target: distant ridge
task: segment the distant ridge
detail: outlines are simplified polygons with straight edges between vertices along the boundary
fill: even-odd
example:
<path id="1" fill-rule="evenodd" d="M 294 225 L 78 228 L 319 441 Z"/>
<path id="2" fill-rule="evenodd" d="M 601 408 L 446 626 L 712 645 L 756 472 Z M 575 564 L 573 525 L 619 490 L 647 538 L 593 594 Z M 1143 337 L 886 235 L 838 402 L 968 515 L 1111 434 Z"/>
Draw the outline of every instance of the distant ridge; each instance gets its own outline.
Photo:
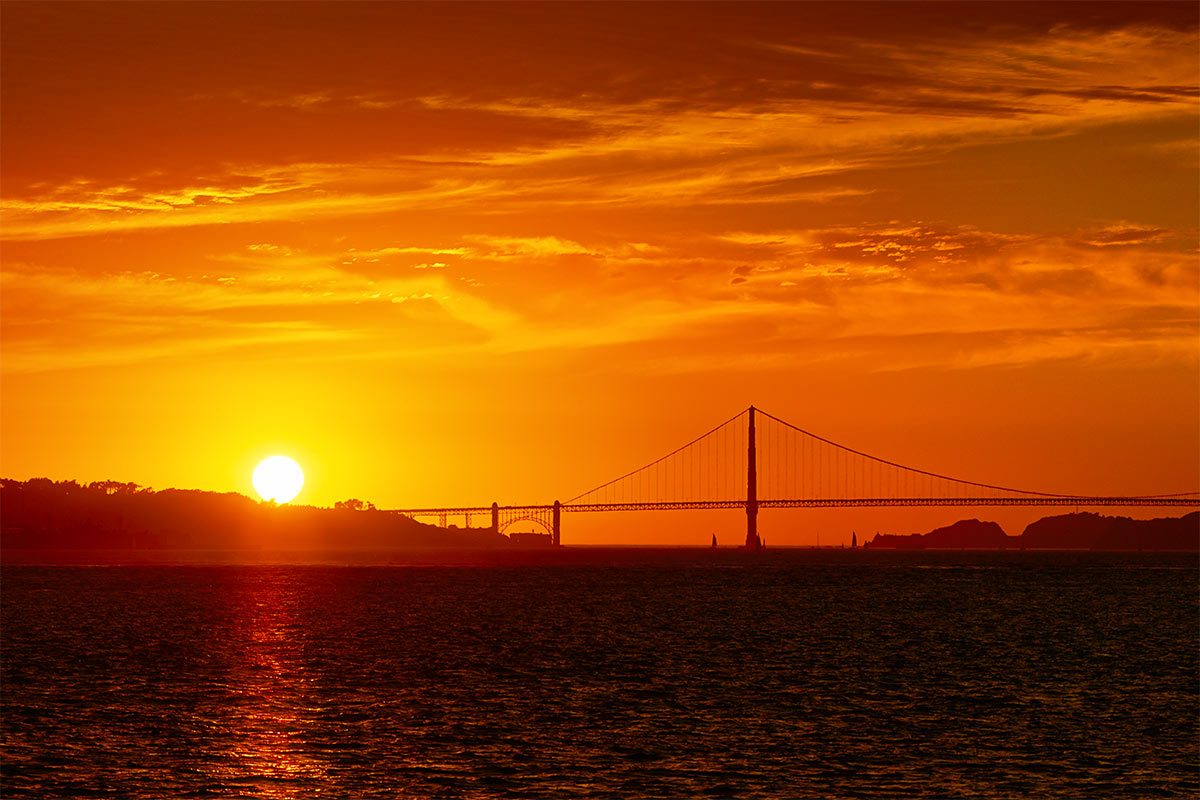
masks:
<path id="1" fill-rule="evenodd" d="M 966 520 L 923 534 L 878 534 L 864 546 L 874 549 L 1053 549 L 1117 551 L 1155 550 L 1200 552 L 1200 512 L 1193 512 L 1177 518 L 1158 518 L 1150 520 L 1135 520 L 1128 517 L 1103 516 L 1095 513 L 1085 512 L 1046 517 L 1028 525 L 1020 536 L 1007 536 L 997 523 Z"/>

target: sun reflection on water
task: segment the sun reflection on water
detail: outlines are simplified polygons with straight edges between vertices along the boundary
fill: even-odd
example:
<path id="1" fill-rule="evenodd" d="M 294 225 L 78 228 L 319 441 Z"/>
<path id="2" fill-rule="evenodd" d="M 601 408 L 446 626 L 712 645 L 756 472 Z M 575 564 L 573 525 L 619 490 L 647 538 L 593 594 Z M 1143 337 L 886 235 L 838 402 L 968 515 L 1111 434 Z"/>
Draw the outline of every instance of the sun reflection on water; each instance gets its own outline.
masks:
<path id="1" fill-rule="evenodd" d="M 307 702 L 314 680 L 303 659 L 303 632 L 296 615 L 297 598 L 292 590 L 274 580 L 249 581 L 236 599 L 235 642 L 226 643 L 233 659 L 222 707 L 213 710 L 226 735 L 226 757 L 211 764 L 214 784 L 238 787 L 256 797 L 271 798 L 296 797 L 300 787 L 321 782 L 328 774 L 328 765 L 315 758 L 305 739 L 314 715 L 321 709 Z"/>

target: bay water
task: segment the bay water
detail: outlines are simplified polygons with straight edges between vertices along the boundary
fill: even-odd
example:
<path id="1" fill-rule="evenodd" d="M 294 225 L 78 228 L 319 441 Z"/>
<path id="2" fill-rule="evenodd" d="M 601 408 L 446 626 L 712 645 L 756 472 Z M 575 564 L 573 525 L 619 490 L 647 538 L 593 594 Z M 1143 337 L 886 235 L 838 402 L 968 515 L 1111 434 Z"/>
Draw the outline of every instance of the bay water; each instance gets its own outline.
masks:
<path id="1" fill-rule="evenodd" d="M 1200 660 L 1196 555 L 1168 554 L 673 550 L 563 550 L 502 558 L 423 557 L 386 564 L 5 566 L 1 575 L 0 791 L 5 797 L 248 798 L 554 797 L 822 797 L 1196 797 L 1200 792 Z"/>

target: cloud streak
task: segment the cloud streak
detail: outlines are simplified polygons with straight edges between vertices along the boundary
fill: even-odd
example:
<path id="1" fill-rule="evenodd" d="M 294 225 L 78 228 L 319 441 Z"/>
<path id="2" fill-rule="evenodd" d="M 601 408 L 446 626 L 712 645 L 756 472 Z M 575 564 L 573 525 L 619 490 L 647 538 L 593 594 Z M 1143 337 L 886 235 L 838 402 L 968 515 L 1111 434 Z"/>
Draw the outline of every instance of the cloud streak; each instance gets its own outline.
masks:
<path id="1" fill-rule="evenodd" d="M 1144 349 L 1192 358 L 1178 327 L 1139 314 L 1150 309 L 1196 310 L 1196 232 L 1176 198 L 1194 190 L 1197 77 L 1195 23 L 1163 9 L 1040 9 L 995 25 L 995 8 L 917 25 L 889 6 L 871 6 L 868 18 L 831 7 L 765 7 L 761 19 L 717 5 L 701 7 L 679 52 L 658 54 L 654 31 L 681 24 L 643 7 L 641 28 L 592 6 L 557 10 L 565 19 L 589 21 L 596 37 L 561 46 L 532 28 L 474 52 L 433 78 L 413 68 L 434 58 L 423 40 L 396 49 L 374 30 L 306 8 L 326 25 L 353 27 L 363 68 L 349 71 L 332 56 L 278 75 L 238 36 L 231 43 L 247 73 L 178 74 L 146 30 L 176 25 L 188 9 L 90 10 L 83 17 L 121 19 L 112 46 L 129 50 L 131 63 L 166 63 L 161 79 L 132 86 L 123 62 L 98 57 L 95 76 L 80 70 L 94 44 L 54 40 L 43 47 L 82 47 L 79 57 L 36 73 L 43 92 L 74 81 L 81 99 L 74 111 L 93 148 L 83 159 L 60 111 L 23 85 L 6 92 L 6 168 L 2 236 L 6 242 L 6 369 L 59 368 L 55 347 L 135 360 L 142 351 L 116 333 L 127 323 L 189 350 L 197 337 L 169 319 L 218 319 L 217 350 L 253 349 L 267 336 L 355 346 L 366 356 L 402 351 L 503 352 L 695 344 L 698 331 L 717 339 L 731 320 L 803 354 L 813 349 L 784 334 L 798 324 L 832 353 L 895 337 L 895 350 L 938 336 L 961 337 L 961 350 L 932 349 L 922 363 L 974 364 L 974 343 L 1001 358 L 1058 357 L 1073 336 L 1075 352 Z M 362 18 L 466 36 L 475 24 L 448 10 L 367 7 Z M 188 254 L 158 250 L 159 266 L 142 272 L 125 265 L 129 240 L 168 241 L 172 236 Z M 241 20 L 243 33 L 276 25 L 265 10 L 218 8 L 206 20 Z M 295 29 L 296 43 L 277 43 L 276 59 L 304 43 L 307 51 L 333 54 L 347 39 L 321 46 L 318 26 Z M 36 53 L 9 33 L 5 59 L 27 76 Z M 22 8 L 17 30 L 67 24 L 55 12 Z M 1144 334 L 1108 337 L 1114 317 L 1143 319 Z M 91 344 L 70 346 L 47 331 L 50 321 Z M 1135 164 L 1115 187 L 1111 162 Z M 512 62 L 510 48 L 529 52 L 529 66 Z M 614 40 L 637 56 L 613 60 Z M 397 344 L 423 324 L 436 332 Z M 1063 197 L 1063 172 L 1074 175 L 1073 193 Z M 111 87 L 130 86 L 127 100 L 112 96 Z"/>

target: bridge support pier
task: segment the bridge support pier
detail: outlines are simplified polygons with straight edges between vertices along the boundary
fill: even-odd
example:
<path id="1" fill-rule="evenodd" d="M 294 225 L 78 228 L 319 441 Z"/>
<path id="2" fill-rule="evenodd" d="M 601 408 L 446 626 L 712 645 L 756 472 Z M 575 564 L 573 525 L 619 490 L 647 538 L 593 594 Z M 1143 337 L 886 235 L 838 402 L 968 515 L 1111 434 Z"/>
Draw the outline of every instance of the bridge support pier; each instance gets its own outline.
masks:
<path id="1" fill-rule="evenodd" d="M 553 503 L 552 514 L 552 546 L 560 546 L 561 520 L 561 503 L 557 500 Z"/>
<path id="2" fill-rule="evenodd" d="M 752 550 L 757 550 L 762 546 L 757 530 L 757 516 L 758 512 L 757 489 L 756 454 L 755 408 L 750 405 L 748 420 L 748 461 L 746 509 L 747 519 L 747 531 L 745 547 Z"/>

